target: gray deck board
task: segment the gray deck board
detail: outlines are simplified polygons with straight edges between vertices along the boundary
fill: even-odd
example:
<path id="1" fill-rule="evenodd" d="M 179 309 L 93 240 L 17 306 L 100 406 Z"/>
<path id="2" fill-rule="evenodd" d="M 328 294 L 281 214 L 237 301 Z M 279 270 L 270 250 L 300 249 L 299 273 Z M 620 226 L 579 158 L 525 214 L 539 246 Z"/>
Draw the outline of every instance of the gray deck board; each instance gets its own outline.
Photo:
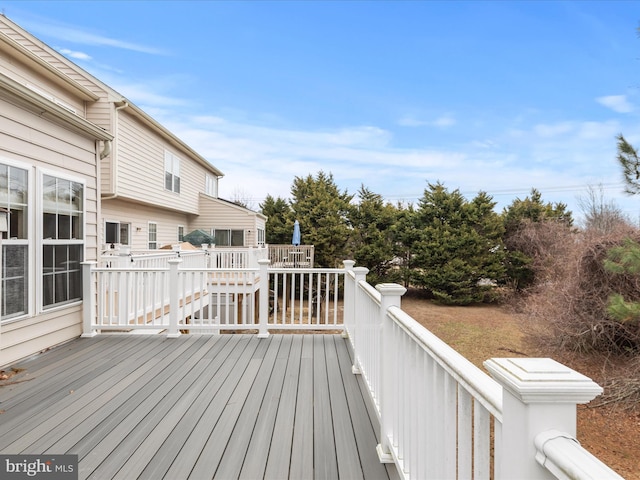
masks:
<path id="1" fill-rule="evenodd" d="M 126 402 L 131 398 L 136 396 L 141 397 L 140 390 L 151 382 L 161 383 L 163 374 L 169 374 L 179 366 L 167 367 L 167 364 L 178 363 L 177 360 L 184 354 L 191 342 L 181 342 L 175 345 L 169 354 L 155 358 L 153 362 L 148 361 L 139 368 L 135 370 L 131 364 L 129 375 L 122 371 L 122 377 L 119 383 L 110 390 L 95 404 L 87 404 L 72 420 L 65 423 L 64 428 L 55 432 L 54 442 L 47 447 L 47 453 L 64 452 L 70 451 L 76 444 L 80 443 L 85 446 L 92 442 L 99 441 L 101 431 L 105 430 L 107 421 L 124 413 Z"/>
<path id="2" fill-rule="evenodd" d="M 294 424 L 293 440 L 290 463 L 290 478 L 304 480 L 313 478 L 314 456 L 314 442 L 313 429 L 314 425 L 313 410 L 314 401 L 313 392 L 313 337 L 309 335 L 304 335 L 299 372 L 299 382 Z"/>
<path id="3" fill-rule="evenodd" d="M 274 368 L 265 393 L 260 410 L 256 419 L 254 430 L 252 434 L 245 454 L 247 458 L 252 459 L 248 462 L 243 462 L 239 474 L 234 477 L 248 479 L 263 478 L 266 467 L 272 440 L 274 436 L 274 429 L 278 407 L 281 397 L 293 336 L 288 335 L 283 338 L 274 364 Z M 276 449 L 281 447 L 277 444 Z M 224 470 L 220 469 L 219 474 Z"/>
<path id="4" fill-rule="evenodd" d="M 319 479 L 332 479 L 339 478 L 337 464 L 335 439 L 333 429 L 333 421 L 331 407 L 324 341 L 324 336 L 318 335 L 313 337 L 314 352 L 313 367 L 313 400 L 314 422 L 313 426 L 314 438 L 314 478 Z"/>
<path id="5" fill-rule="evenodd" d="M 362 471 L 347 399 L 339 364 L 334 338 L 329 336 L 323 336 L 325 347 L 329 391 L 333 421 L 333 427 L 338 474 L 339 478 L 363 479 Z"/>
<path id="6" fill-rule="evenodd" d="M 302 350 L 303 336 L 299 335 L 291 335 L 291 347 L 287 361 L 285 376 L 280 399 L 278 404 L 271 445 L 270 445 L 264 478 L 268 480 L 286 479 L 289 473 L 295 417 Z M 241 477 L 247 480 L 251 480 L 256 477 L 250 469 L 251 463 L 245 463 Z M 245 476 L 245 467 L 247 471 Z"/>
<path id="7" fill-rule="evenodd" d="M 124 379 L 119 369 L 113 367 L 103 374 L 96 377 L 77 390 L 73 391 L 69 390 L 69 394 L 57 402 L 53 406 L 23 420 L 17 430 L 3 439 L 3 443 L 11 441 L 11 449 L 21 452 L 24 448 L 46 449 L 53 440 L 52 432 L 59 436 L 65 430 L 72 427 L 79 420 L 93 414 L 113 394 L 126 388 L 130 383 L 138 378 L 139 371 L 144 371 L 144 367 L 150 367 L 149 362 L 144 362 L 142 367 L 133 372 L 128 372 Z M 131 358 L 131 362 L 134 366 L 139 358 L 145 355 L 157 353 L 161 345 L 150 344 L 150 349 L 146 345 L 136 351 Z M 15 438 L 16 432 L 19 436 L 19 440 Z M 4 448 L 3 444 L 0 448 Z"/>
<path id="8" fill-rule="evenodd" d="M 70 390 L 76 385 L 81 385 L 84 379 L 94 377 L 101 372 L 109 368 L 108 362 L 100 363 L 84 363 L 83 359 L 92 358 L 85 352 L 78 352 L 69 359 L 62 358 L 34 371 L 30 370 L 28 375 L 29 381 L 18 385 L 17 390 L 7 394 L 7 399 L 2 403 L 7 407 L 19 403 L 24 406 L 34 402 L 43 407 L 47 407 L 45 402 L 54 403 L 61 396 L 66 395 L 65 390 Z M 109 349 L 109 344 L 102 345 L 103 349 L 95 352 L 95 357 L 109 359 L 111 355 L 126 355 L 127 350 L 134 345 L 134 340 L 123 339 L 122 343 Z M 30 388 L 37 378 L 34 389 Z"/>
<path id="9" fill-rule="evenodd" d="M 0 453 L 6 454 L 78 454 L 80 479 L 220 479 L 389 478 L 387 468 L 380 464 L 375 453 L 377 427 L 367 414 L 366 395 L 362 395 L 357 378 L 350 372 L 351 361 L 346 341 L 337 335 L 272 335 L 264 340 L 252 335 L 185 335 L 173 340 L 158 336 L 108 334 L 88 339 L 77 339 L 15 365 L 26 370 L 17 377 L 31 380 L 0 388 Z"/>

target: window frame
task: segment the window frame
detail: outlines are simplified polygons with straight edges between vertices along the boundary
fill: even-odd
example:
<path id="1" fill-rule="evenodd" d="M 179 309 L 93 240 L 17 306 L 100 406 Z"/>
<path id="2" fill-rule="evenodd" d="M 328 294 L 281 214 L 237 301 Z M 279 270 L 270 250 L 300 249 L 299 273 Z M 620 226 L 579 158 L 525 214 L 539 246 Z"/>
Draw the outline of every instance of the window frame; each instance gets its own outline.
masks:
<path id="1" fill-rule="evenodd" d="M 244 229 L 218 228 L 211 228 L 211 235 L 216 241 L 215 245 L 225 247 L 244 247 L 246 242 L 246 233 Z M 224 232 L 226 235 L 226 243 L 218 243 L 218 232 Z M 236 235 L 240 234 L 242 238 L 242 241 L 240 245 L 234 244 L 234 234 Z"/>
<path id="2" fill-rule="evenodd" d="M 210 196 L 217 199 L 218 183 L 218 177 L 208 173 L 205 173 L 205 194 Z"/>
<path id="3" fill-rule="evenodd" d="M 36 167 L 37 175 L 37 181 L 39 186 L 37 211 L 38 221 L 36 226 L 38 243 L 37 267 L 38 277 L 42 287 L 36 291 L 38 309 L 39 313 L 49 312 L 82 302 L 82 267 L 72 270 L 57 271 L 57 273 L 75 274 L 79 276 L 79 285 L 77 289 L 79 296 L 65 300 L 45 305 L 45 277 L 54 276 L 54 284 L 56 274 L 45 273 L 45 247 L 52 246 L 55 258 L 57 247 L 67 246 L 67 256 L 73 247 L 79 247 L 78 264 L 82 263 L 86 257 L 86 226 L 87 216 L 86 193 L 87 187 L 86 180 L 63 172 Z M 72 188 L 74 183 L 81 185 L 82 193 L 80 198 L 81 210 L 69 209 L 69 217 L 74 212 L 80 212 L 81 218 L 77 226 L 81 234 L 79 238 L 45 238 L 44 226 L 46 209 L 45 202 L 45 176 L 68 182 Z M 70 219 L 70 236 L 73 236 L 73 220 Z M 57 218 L 56 232 L 59 236 L 60 219 Z M 61 210 L 57 207 L 56 216 Z M 70 282 L 66 286 L 71 287 Z"/>
<path id="4" fill-rule="evenodd" d="M 0 253 L 1 260 L 0 267 L 2 297 L 0 299 L 0 324 L 5 325 L 32 315 L 36 301 L 34 293 L 38 290 L 35 286 L 35 266 L 37 259 L 37 241 L 38 237 L 33 218 L 36 213 L 35 190 L 34 186 L 35 178 L 35 170 L 34 165 L 15 160 L 4 156 L 0 156 L 0 164 L 9 168 L 18 169 L 26 171 L 26 205 L 26 216 L 23 220 L 26 231 L 26 238 L 9 237 L 10 231 L 2 234 L 2 249 Z M 2 316 L 4 299 L 6 294 L 6 281 L 8 277 L 6 273 L 6 258 L 5 249 L 17 246 L 24 248 L 26 261 L 22 269 L 22 273 L 25 299 L 23 304 L 24 310 L 7 315 Z M 0 208 L 10 208 L 11 204 L 10 184 L 7 184 L 8 193 L 6 204 L 0 205 Z M 8 211 L 7 227 L 11 230 L 11 213 Z M 8 170 L 8 179 L 10 182 L 11 176 Z"/>
<path id="5" fill-rule="evenodd" d="M 178 156 L 167 150 L 164 150 L 164 186 L 165 190 L 178 194 L 180 193 L 180 166 L 181 160 Z"/>
<path id="6" fill-rule="evenodd" d="M 158 226 L 157 222 L 153 222 L 149 221 L 147 225 L 147 245 L 149 250 L 158 250 Z M 153 227 L 153 233 L 155 237 L 153 241 L 151 238 L 152 234 L 152 225 Z M 151 246 L 152 242 L 155 246 L 153 247 Z"/>
<path id="7" fill-rule="evenodd" d="M 104 244 L 109 246 L 112 244 L 117 244 L 121 245 L 130 246 L 131 244 L 131 223 L 113 220 L 105 219 L 104 224 Z M 107 224 L 112 224 L 117 225 L 116 230 L 117 242 L 109 242 L 107 236 Z M 126 242 L 122 242 L 123 226 L 126 226 Z"/>

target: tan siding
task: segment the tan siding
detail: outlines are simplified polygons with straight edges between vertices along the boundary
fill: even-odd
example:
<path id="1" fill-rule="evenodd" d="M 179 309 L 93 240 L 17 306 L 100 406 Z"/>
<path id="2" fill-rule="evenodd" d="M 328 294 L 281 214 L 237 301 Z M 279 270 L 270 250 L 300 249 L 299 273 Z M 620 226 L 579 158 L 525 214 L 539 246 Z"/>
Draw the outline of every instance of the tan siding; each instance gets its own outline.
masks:
<path id="1" fill-rule="evenodd" d="M 95 141 L 80 136 L 49 122 L 45 119 L 1 99 L 2 105 L 0 109 L 0 132 L 4 132 L 5 136 L 0 148 L 6 151 L 18 153 L 28 151 L 31 157 L 40 159 L 41 163 L 47 165 L 64 169 L 95 177 Z"/>
<path id="2" fill-rule="evenodd" d="M 55 175 L 83 180 L 85 184 L 85 260 L 97 260 L 97 235 L 96 220 L 98 214 L 96 168 L 96 142 L 65 129 L 11 103 L 0 96 L 0 157 L 20 162 L 31 166 L 30 172 L 34 180 L 32 198 L 36 202 L 41 192 L 35 168 L 42 168 Z M 77 305 L 37 314 L 40 309 L 37 305 L 30 316 L 3 323 L 1 330 L 0 364 L 5 364 L 35 353 L 43 349 L 76 337 L 81 333 L 81 305 Z M 33 218 L 30 225 L 31 239 L 34 245 L 31 252 L 29 275 L 32 279 L 32 285 L 38 292 L 41 288 L 40 277 L 36 268 L 40 243 L 36 236 L 36 225 L 40 220 L 32 203 Z M 30 291 L 33 305 L 36 291 Z"/>
<path id="3" fill-rule="evenodd" d="M 82 333 L 82 308 L 80 304 L 70 307 L 23 320 L 3 324 L 1 333 L 2 347 L 0 351 L 0 368 L 15 361 L 77 337 Z"/>
<path id="4" fill-rule="evenodd" d="M 257 246 L 257 234 L 256 230 L 259 228 L 264 229 L 264 221 L 257 213 L 236 206 L 224 201 L 201 194 L 200 199 L 199 216 L 194 218 L 189 225 L 189 230 L 200 229 L 207 231 L 214 229 L 220 229 L 245 230 L 245 246 Z"/>
<path id="5" fill-rule="evenodd" d="M 100 245 L 104 245 L 104 221 L 115 221 L 131 224 L 131 246 L 133 250 L 146 250 L 148 246 L 148 222 L 156 222 L 158 230 L 158 246 L 169 245 L 177 243 L 177 230 L 179 225 L 184 226 L 187 234 L 188 219 L 185 214 L 156 208 L 149 206 L 135 204 L 119 199 L 102 201 L 102 220 L 99 224 L 100 240 Z"/>
<path id="6" fill-rule="evenodd" d="M 75 98 L 57 84 L 44 77 L 33 72 L 26 70 L 26 66 L 15 58 L 7 56 L 6 53 L 0 51 L 0 71 L 16 81 L 28 86 L 30 85 L 36 87 L 36 93 L 44 93 L 47 98 L 52 99 L 58 99 L 75 110 L 76 114 L 83 117 L 85 116 L 85 108 L 84 103 L 81 99 Z"/>
<path id="7" fill-rule="evenodd" d="M 158 135 L 147 128 L 123 110 L 118 115 L 117 165 L 117 176 L 118 194 L 131 199 L 185 212 L 195 214 L 198 210 L 198 194 L 204 187 L 204 170 L 183 154 L 174 148 Z M 165 148 L 180 158 L 181 191 L 179 195 L 164 189 L 164 156 Z M 197 170 L 203 170 L 200 175 Z M 197 181 L 201 175 L 202 181 Z"/>
<path id="8" fill-rule="evenodd" d="M 87 113 L 87 119 L 97 125 L 114 134 L 113 122 L 114 110 L 114 105 L 107 102 L 106 95 L 103 95 L 99 101 L 88 106 Z M 116 140 L 112 141 L 112 152 L 107 156 L 99 160 L 100 178 L 99 176 L 101 196 L 109 196 L 115 194 L 115 190 L 113 170 L 114 153 L 113 151 Z"/>

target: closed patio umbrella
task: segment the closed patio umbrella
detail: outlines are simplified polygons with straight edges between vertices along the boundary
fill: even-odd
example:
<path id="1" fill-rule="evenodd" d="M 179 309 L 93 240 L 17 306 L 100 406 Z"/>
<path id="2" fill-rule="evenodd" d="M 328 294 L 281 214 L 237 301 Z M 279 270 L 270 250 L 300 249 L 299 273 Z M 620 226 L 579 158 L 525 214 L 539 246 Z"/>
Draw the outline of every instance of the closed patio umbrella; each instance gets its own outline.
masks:
<path id="1" fill-rule="evenodd" d="M 297 219 L 294 223 L 294 227 L 292 239 L 292 245 L 297 246 L 299 246 L 301 242 L 301 237 L 300 226 L 298 221 Z"/>

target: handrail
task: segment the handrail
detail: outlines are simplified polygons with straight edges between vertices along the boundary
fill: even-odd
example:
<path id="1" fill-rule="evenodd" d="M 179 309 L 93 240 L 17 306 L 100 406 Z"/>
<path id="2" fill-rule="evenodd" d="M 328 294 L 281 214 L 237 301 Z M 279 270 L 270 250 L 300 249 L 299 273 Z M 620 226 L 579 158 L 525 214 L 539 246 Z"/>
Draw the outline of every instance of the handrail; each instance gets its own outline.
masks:
<path id="1" fill-rule="evenodd" d="M 550 430 L 538 434 L 535 439 L 536 454 L 535 458 L 538 463 L 560 480 L 572 480 L 576 479 L 587 480 L 599 480 L 603 479 L 614 480 L 625 480 L 621 476 L 581 446 L 579 442 L 571 435 L 554 430 Z"/>

